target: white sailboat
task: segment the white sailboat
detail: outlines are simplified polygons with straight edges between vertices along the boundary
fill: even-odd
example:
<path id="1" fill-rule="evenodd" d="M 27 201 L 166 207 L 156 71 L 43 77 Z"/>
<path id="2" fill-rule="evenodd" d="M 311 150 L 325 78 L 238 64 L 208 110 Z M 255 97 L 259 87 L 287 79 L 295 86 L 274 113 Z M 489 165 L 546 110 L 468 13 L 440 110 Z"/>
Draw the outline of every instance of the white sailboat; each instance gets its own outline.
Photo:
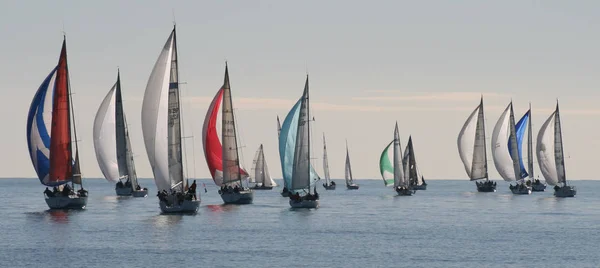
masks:
<path id="1" fill-rule="evenodd" d="M 271 177 L 266 162 L 263 149 L 263 144 L 261 144 L 255 155 L 253 162 L 253 166 L 254 176 L 251 181 L 256 183 L 253 189 L 258 190 L 270 190 L 278 185 L 275 182 Z"/>
<path id="2" fill-rule="evenodd" d="M 412 140 L 412 136 L 409 136 L 408 143 L 406 147 L 405 152 L 403 159 L 403 164 L 408 171 L 407 175 L 411 185 L 414 190 L 426 190 L 427 184 L 424 179 L 423 175 L 419 173 L 418 167 L 416 163 L 416 159 Z"/>
<path id="3" fill-rule="evenodd" d="M 471 181 L 476 181 L 477 190 L 480 192 L 496 192 L 496 183 L 489 180 L 488 175 L 487 158 L 485 140 L 485 129 L 483 99 L 482 97 L 480 103 L 470 115 L 463 126 L 458 136 L 457 142 L 459 154 L 465 168 L 467 174 Z M 477 180 L 486 180 L 482 182 L 477 182 Z"/>
<path id="4" fill-rule="evenodd" d="M 292 170 L 292 175 L 290 187 L 293 194 L 290 194 L 290 198 L 289 203 L 292 208 L 317 208 L 319 205 L 319 196 L 315 187 L 312 195 L 310 190 L 318 178 L 315 178 L 311 165 L 310 148 L 310 126 L 311 122 L 310 118 L 309 89 L 308 74 L 307 76 L 305 86 L 300 106 L 299 116 L 297 124 L 297 133 L 295 143 L 295 147 Z M 300 192 L 305 193 L 303 196 Z"/>
<path id="5" fill-rule="evenodd" d="M 561 123 L 560 118 L 558 100 L 557 102 L 556 109 L 544 123 L 541 127 L 537 137 L 536 151 L 539 167 L 547 183 L 554 186 L 554 196 L 559 197 L 574 197 L 576 194 L 576 187 L 567 184 L 564 157 L 564 151 L 563 147 Z"/>
<path id="6" fill-rule="evenodd" d="M 126 196 L 143 197 L 147 196 L 148 189 L 140 186 L 137 179 L 132 151 L 126 119 L 124 113 L 121 90 L 120 75 L 118 72 L 117 81 L 103 100 L 95 116 L 93 131 L 94 146 L 98 163 L 101 170 L 104 176 L 109 182 L 116 183 L 115 189 L 117 196 Z"/>
<path id="7" fill-rule="evenodd" d="M 408 171 L 402 162 L 402 155 L 399 134 L 397 121 L 396 123 L 394 132 L 393 149 L 393 165 L 394 187 L 395 191 L 401 196 L 410 196 L 416 192 L 411 186 L 406 175 L 407 171 Z"/>
<path id="8" fill-rule="evenodd" d="M 359 189 L 359 185 L 354 183 L 352 173 L 349 155 L 348 145 L 346 140 L 346 153 L 345 172 L 345 177 L 346 185 L 348 190 L 355 190 Z"/>
<path id="9" fill-rule="evenodd" d="M 27 144 L 32 163 L 41 184 L 47 186 L 44 192 L 46 202 L 50 209 L 83 209 L 87 206 L 88 192 L 82 187 L 82 176 L 80 166 L 76 127 L 74 117 L 75 113 L 73 107 L 67 59 L 66 37 L 64 37 L 58 63 L 52 70 L 39 87 L 31 103 L 27 119 Z M 75 185 L 79 185 L 80 189 L 75 193 Z M 53 186 L 53 191 L 47 188 Z"/>
<path id="10" fill-rule="evenodd" d="M 521 169 L 514 116 L 512 101 L 511 101 L 500 117 L 494 128 L 492 136 L 492 154 L 495 166 L 500 175 L 505 181 L 510 182 L 516 181 L 517 185 L 510 185 L 509 188 L 513 194 L 531 194 L 531 187 L 526 185 L 523 179 L 525 178 L 527 174 L 522 174 Z"/>
<path id="11" fill-rule="evenodd" d="M 324 171 L 325 181 L 322 186 L 327 190 L 334 190 L 336 189 L 336 185 L 334 181 L 330 179 L 330 173 L 329 169 L 327 152 L 326 145 L 325 136 L 323 132 L 323 167 Z"/>
<path id="12" fill-rule="evenodd" d="M 175 25 L 170 35 L 161 51 L 148 80 L 142 104 L 142 128 L 145 146 L 158 191 L 159 205 L 163 213 L 194 213 L 199 209 L 200 200 L 196 197 L 194 184 L 189 191 L 185 191 L 186 187 L 183 173 L 182 150 L 182 127 L 178 73 L 178 61 Z"/>

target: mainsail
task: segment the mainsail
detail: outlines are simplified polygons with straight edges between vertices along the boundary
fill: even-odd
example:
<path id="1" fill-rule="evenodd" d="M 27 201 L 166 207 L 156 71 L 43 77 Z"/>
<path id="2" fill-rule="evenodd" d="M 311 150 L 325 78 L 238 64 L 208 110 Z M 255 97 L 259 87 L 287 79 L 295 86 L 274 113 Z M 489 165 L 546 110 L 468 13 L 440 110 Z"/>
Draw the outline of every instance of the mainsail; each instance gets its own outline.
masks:
<path id="1" fill-rule="evenodd" d="M 33 166 L 41 183 L 47 186 L 57 186 L 72 181 L 81 185 L 81 177 L 78 158 L 77 142 L 72 142 L 77 140 L 75 128 L 72 117 L 73 116 L 67 59 L 66 38 L 64 38 L 58 64 L 43 81 L 33 98 L 29 111 L 27 121 L 27 138 L 28 148 Z M 71 131 L 73 131 L 74 138 L 73 140 Z M 75 152 L 72 151 L 75 144 Z"/>
<path id="2" fill-rule="evenodd" d="M 349 185 L 350 185 L 354 184 L 353 179 L 349 154 L 347 143 L 346 144 L 346 153 L 345 172 L 345 177 L 347 187 Z"/>
<path id="3" fill-rule="evenodd" d="M 385 148 L 382 153 L 380 157 L 380 173 L 384 182 L 385 186 L 393 185 L 394 183 L 394 167 L 392 162 L 393 156 L 392 151 L 389 150 L 392 145 L 393 145 L 394 141 L 392 140 Z"/>
<path id="4" fill-rule="evenodd" d="M 412 139 L 412 136 L 410 136 L 406 147 L 405 152 L 403 159 L 403 163 L 406 172 L 405 176 L 408 178 L 408 182 L 412 185 L 419 185 L 423 183 L 423 182 L 417 168 L 416 161 Z"/>
<path id="5" fill-rule="evenodd" d="M 512 101 L 504 111 L 500 117 L 494 128 L 492 136 L 492 154 L 495 166 L 500 175 L 506 181 L 517 181 L 521 179 L 521 171 L 519 158 L 517 141 Z"/>
<path id="6" fill-rule="evenodd" d="M 402 162 L 402 156 L 398 127 L 397 121 L 396 123 L 394 133 L 394 139 L 393 143 L 394 145 L 393 150 L 394 154 L 393 157 L 393 167 L 394 183 L 394 187 L 403 186 L 408 186 L 406 179 L 405 181 L 404 168 Z"/>
<path id="7" fill-rule="evenodd" d="M 224 118 L 229 116 L 233 117 L 233 111 L 227 115 L 224 112 L 225 107 L 220 107 L 224 99 L 224 94 L 226 87 L 229 88 L 229 80 L 226 66 L 226 74 L 223 86 L 218 90 L 209 107 L 206 114 L 203 126 L 202 138 L 205 157 L 209 170 L 214 181 L 217 186 L 222 186 L 224 182 L 223 161 L 223 155 L 224 149 L 221 143 L 217 129 L 218 118 L 221 114 L 221 122 L 223 122 Z M 228 174 L 235 174 L 239 173 L 241 179 L 248 177 L 248 172 L 241 167 L 238 167 L 239 171 L 233 170 Z M 227 128 L 227 130 L 231 131 L 231 124 L 225 124 L 221 123 L 222 133 L 223 134 L 223 128 Z M 231 144 L 231 136 L 228 135 L 227 142 Z M 231 148 L 235 148 L 235 153 L 237 156 L 237 144 Z M 233 164 L 230 159 L 228 163 Z M 237 175 L 235 175 L 235 180 L 237 180 Z M 222 106 L 226 106 L 224 102 Z M 239 166 L 239 158 L 237 164 Z M 225 181 L 229 182 L 232 180 L 227 180 Z"/>
<path id="8" fill-rule="evenodd" d="M 566 184 L 566 175 L 564 163 L 564 156 L 562 139 L 562 135 L 558 103 L 557 102 L 556 109 L 543 124 L 540 129 L 537 138 L 537 144 L 536 148 L 538 163 L 541 171 L 547 183 L 551 185 L 562 183 Z"/>
<path id="9" fill-rule="evenodd" d="M 323 132 L 323 168 L 324 172 L 325 182 L 326 185 L 330 185 L 331 183 L 330 173 L 329 169 L 327 152 L 326 145 L 325 136 Z"/>
<path id="10" fill-rule="evenodd" d="M 150 75 L 146 88 L 142 105 L 142 129 L 146 149 L 153 172 L 156 185 L 159 191 L 173 189 L 180 192 L 184 190 L 181 133 L 181 115 L 177 60 L 176 32 L 174 27 L 159 56 Z"/>
<path id="11" fill-rule="evenodd" d="M 242 182 L 242 174 L 239 162 L 239 154 L 235 121 L 233 110 L 233 105 L 227 64 L 226 64 L 223 88 L 222 123 L 222 136 L 223 144 L 222 148 L 223 164 L 223 183 L 228 184 L 235 183 L 241 186 Z M 244 172 L 244 177 L 248 174 Z"/>
<path id="12" fill-rule="evenodd" d="M 104 98 L 96 114 L 93 130 L 94 146 L 98 163 L 105 178 L 109 181 L 116 182 L 121 178 L 129 178 L 134 190 L 137 186 L 137 180 L 128 130 L 124 113 L 121 93 L 120 74 L 118 74 L 117 81 Z"/>
<path id="13" fill-rule="evenodd" d="M 467 174 L 471 180 L 487 179 L 488 177 L 487 159 L 485 141 L 484 109 L 483 104 L 483 99 L 482 97 L 480 103 L 477 107 L 470 115 L 461 130 L 458 136 L 457 142 L 459 154 L 464 165 Z"/>

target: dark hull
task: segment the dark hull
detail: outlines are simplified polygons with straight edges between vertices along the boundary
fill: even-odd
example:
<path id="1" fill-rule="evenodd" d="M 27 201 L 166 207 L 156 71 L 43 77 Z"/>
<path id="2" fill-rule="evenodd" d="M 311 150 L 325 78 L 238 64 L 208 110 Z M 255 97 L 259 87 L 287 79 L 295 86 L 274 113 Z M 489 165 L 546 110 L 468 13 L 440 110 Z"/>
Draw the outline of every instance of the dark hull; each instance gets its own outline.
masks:
<path id="1" fill-rule="evenodd" d="M 476 185 L 477 187 L 478 192 L 495 192 L 496 190 L 496 185 L 493 185 L 486 184 L 482 185 Z"/>
<path id="2" fill-rule="evenodd" d="M 274 188 L 270 186 L 256 186 L 251 189 L 258 190 L 271 190 Z"/>

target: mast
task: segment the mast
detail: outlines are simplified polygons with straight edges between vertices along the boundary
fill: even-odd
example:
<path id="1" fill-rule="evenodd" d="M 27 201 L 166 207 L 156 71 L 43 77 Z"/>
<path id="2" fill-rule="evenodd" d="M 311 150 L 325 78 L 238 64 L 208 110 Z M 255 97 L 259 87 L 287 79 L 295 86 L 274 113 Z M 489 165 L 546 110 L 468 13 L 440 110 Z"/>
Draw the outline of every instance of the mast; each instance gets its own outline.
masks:
<path id="1" fill-rule="evenodd" d="M 327 154 L 325 136 L 323 132 L 323 149 L 324 150 L 323 163 L 324 167 L 323 165 L 325 175 L 326 185 L 330 186 L 330 180 L 331 182 L 330 176 L 328 162 L 328 158 Z"/>
<path id="2" fill-rule="evenodd" d="M 531 103 L 529 103 L 529 109 L 528 114 L 529 112 L 528 131 L 528 149 L 527 153 L 528 161 L 528 172 L 531 179 L 533 182 L 534 177 L 533 158 L 533 151 L 532 124 Z"/>
<path id="3" fill-rule="evenodd" d="M 261 144 L 260 147 L 260 156 L 262 161 L 261 162 L 262 168 L 261 166 L 262 174 L 262 186 L 266 185 L 265 184 L 266 177 L 265 176 L 265 162 L 263 148 L 263 144 Z"/>

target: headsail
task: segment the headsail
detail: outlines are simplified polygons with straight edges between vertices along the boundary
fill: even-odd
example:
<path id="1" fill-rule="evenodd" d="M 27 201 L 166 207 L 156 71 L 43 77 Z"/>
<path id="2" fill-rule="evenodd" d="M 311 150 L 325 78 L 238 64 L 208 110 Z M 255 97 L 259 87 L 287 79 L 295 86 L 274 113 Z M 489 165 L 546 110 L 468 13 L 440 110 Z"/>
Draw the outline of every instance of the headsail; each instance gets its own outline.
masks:
<path id="1" fill-rule="evenodd" d="M 181 112 L 180 108 L 177 60 L 176 33 L 175 27 L 166 42 L 155 64 L 147 83 L 142 106 L 142 128 L 146 150 L 153 171 L 155 182 L 159 191 L 173 189 L 179 191 L 184 190 L 181 135 Z"/>
<path id="2" fill-rule="evenodd" d="M 515 129 L 516 127 L 516 132 L 518 148 L 518 152 L 520 168 L 520 179 L 527 177 L 529 174 L 524 164 L 523 153 L 523 140 L 526 129 L 528 132 L 528 143 L 527 147 L 528 151 L 527 159 L 528 163 L 528 166 L 532 166 L 532 162 L 531 147 L 531 129 L 528 127 L 531 125 L 530 120 L 530 116 L 531 110 L 528 110 L 523 116 L 517 123 Z"/>
<path id="3" fill-rule="evenodd" d="M 388 149 L 393 145 L 394 141 L 392 140 L 385 148 L 382 153 L 380 157 L 380 173 L 384 182 L 385 186 L 388 186 L 394 184 L 394 167 L 391 159 L 393 159 L 393 153 L 392 155 L 393 150 L 391 151 Z M 391 156 L 389 155 L 392 154 Z"/>
<path id="4" fill-rule="evenodd" d="M 460 156 L 470 180 L 487 179 L 488 177 L 487 159 L 485 141 L 484 109 L 483 104 L 483 98 L 481 98 L 480 104 L 470 115 L 460 131 L 457 141 L 459 153 Z"/>
<path id="5" fill-rule="evenodd" d="M 556 108 L 556 109 L 543 124 L 537 136 L 537 144 L 536 148 L 538 161 L 540 169 L 547 183 L 551 185 L 555 185 L 559 183 L 566 183 L 566 177 L 564 163 L 564 157 L 562 139 L 562 134 L 560 120 L 558 102 Z"/>
<path id="6" fill-rule="evenodd" d="M 325 136 L 323 132 L 323 166 L 325 181 L 326 185 L 330 185 L 331 183 L 330 173 L 329 169 L 327 152 L 326 145 Z"/>
<path id="7" fill-rule="evenodd" d="M 514 120 L 514 115 L 511 102 L 500 117 L 494 128 L 492 136 L 492 154 L 495 166 L 502 178 L 506 181 L 513 181 L 520 180 L 520 169 L 515 127 Z"/>
<path id="8" fill-rule="evenodd" d="M 73 148 L 71 131 L 75 129 L 71 119 L 72 106 L 70 98 L 70 92 L 66 45 L 66 37 L 63 41 L 58 64 L 49 74 L 39 87 L 31 103 L 27 120 L 27 139 L 30 156 L 35 170 L 41 183 L 47 186 L 57 186 L 73 180 L 77 176 L 75 183 L 80 183 L 80 175 L 77 149 L 73 158 Z"/>

